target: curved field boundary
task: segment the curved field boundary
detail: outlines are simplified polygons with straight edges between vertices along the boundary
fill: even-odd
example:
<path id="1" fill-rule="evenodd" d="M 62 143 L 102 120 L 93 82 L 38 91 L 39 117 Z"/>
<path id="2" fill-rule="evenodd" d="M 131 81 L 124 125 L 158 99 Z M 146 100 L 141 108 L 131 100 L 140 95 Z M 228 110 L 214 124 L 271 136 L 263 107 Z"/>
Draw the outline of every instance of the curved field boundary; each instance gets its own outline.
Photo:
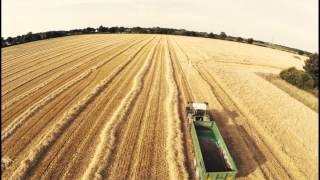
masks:
<path id="1" fill-rule="evenodd" d="M 4 110 L 10 106 L 24 98 L 40 89 L 40 88 L 44 87 L 48 84 L 52 82 L 60 77 L 65 74 L 73 70 L 74 70 L 84 64 L 91 61 L 100 56 L 101 56 L 101 54 L 99 54 L 88 60 L 81 62 L 70 68 L 57 74 L 49 79 L 42 83 L 30 90 L 16 97 L 7 103 L 1 106 L 2 110 Z M 109 61 L 113 59 L 114 58 L 110 58 Z M 106 53 L 104 52 L 102 55 L 104 55 Z M 111 48 L 110 52 L 112 50 Z M 109 52 L 108 50 L 107 54 Z M 116 48 L 115 46 L 114 48 Z"/>
<path id="2" fill-rule="evenodd" d="M 100 141 L 97 146 L 96 150 L 90 163 L 88 167 L 84 173 L 81 179 L 98 179 L 102 178 L 102 173 L 108 163 L 108 159 L 113 145 L 115 141 L 115 131 L 114 124 L 117 123 L 123 119 L 132 104 L 141 90 L 143 86 L 143 82 L 151 64 L 155 51 L 156 45 L 150 52 L 148 57 L 145 63 L 138 73 L 134 80 L 133 85 L 131 89 L 127 95 L 122 100 L 120 104 L 113 115 L 110 119 L 105 125 L 100 134 Z M 106 136 L 107 133 L 110 136 Z"/>

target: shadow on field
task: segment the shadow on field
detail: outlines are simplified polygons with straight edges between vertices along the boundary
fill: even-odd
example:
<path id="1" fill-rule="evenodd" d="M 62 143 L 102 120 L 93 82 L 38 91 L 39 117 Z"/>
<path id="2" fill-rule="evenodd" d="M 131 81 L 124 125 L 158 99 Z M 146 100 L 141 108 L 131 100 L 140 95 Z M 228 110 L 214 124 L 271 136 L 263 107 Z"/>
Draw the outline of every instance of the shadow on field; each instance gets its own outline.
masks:
<path id="1" fill-rule="evenodd" d="M 250 136 L 246 130 L 242 125 L 238 125 L 234 123 L 227 123 L 230 121 L 234 121 L 239 116 L 237 112 L 231 111 L 226 110 L 222 112 L 212 109 L 209 112 L 211 116 L 216 123 L 225 142 L 232 157 L 236 164 L 238 171 L 237 177 L 245 177 L 256 170 L 260 166 L 268 160 L 266 158 L 259 148 L 255 141 L 255 139 Z M 256 162 L 252 161 L 253 158 Z"/>

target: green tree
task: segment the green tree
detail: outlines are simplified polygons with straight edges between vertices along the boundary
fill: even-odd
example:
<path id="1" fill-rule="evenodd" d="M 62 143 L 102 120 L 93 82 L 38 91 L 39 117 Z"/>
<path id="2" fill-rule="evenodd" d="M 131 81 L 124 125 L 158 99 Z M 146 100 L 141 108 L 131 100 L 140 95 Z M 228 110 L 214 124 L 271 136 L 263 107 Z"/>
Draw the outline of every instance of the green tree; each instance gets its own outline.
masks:
<path id="1" fill-rule="evenodd" d="M 97 30 L 99 32 L 104 32 L 105 29 L 106 28 L 101 25 Z"/>
<path id="2" fill-rule="evenodd" d="M 211 33 L 208 34 L 208 37 L 211 38 L 215 38 L 217 36 L 215 34 L 211 32 Z"/>
<path id="3" fill-rule="evenodd" d="M 239 42 L 242 42 L 243 40 L 243 38 L 239 37 L 238 37 L 235 39 Z"/>
<path id="4" fill-rule="evenodd" d="M 301 70 L 298 70 L 294 67 L 290 67 L 292 68 L 286 69 L 280 72 L 280 77 L 285 80 L 291 84 L 292 84 L 300 88 L 305 89 L 311 89 L 314 87 L 314 83 L 315 83 L 311 75 L 308 73 Z"/>
<path id="5" fill-rule="evenodd" d="M 298 50 L 298 54 L 301 55 L 305 54 L 304 53 L 302 50 Z"/>
<path id="6" fill-rule="evenodd" d="M 6 45 L 5 41 L 3 37 L 1 37 L 1 42 L 2 46 L 0 47 L 6 47 Z"/>
<path id="7" fill-rule="evenodd" d="M 319 75 L 319 58 L 317 53 L 315 53 L 311 55 L 310 56 L 305 62 L 305 65 L 303 67 L 305 71 L 311 75 L 314 80 L 315 86 L 316 87 L 318 87 L 319 83 L 318 85 Z"/>
<path id="8" fill-rule="evenodd" d="M 225 32 L 221 32 L 220 35 L 220 37 L 221 39 L 225 39 L 227 36 Z"/>
<path id="9" fill-rule="evenodd" d="M 15 43 L 13 38 L 12 37 L 8 37 L 6 40 L 9 45 L 11 45 Z"/>
<path id="10" fill-rule="evenodd" d="M 252 44 L 254 40 L 252 39 L 254 38 L 250 38 L 246 41 L 250 44 Z"/>

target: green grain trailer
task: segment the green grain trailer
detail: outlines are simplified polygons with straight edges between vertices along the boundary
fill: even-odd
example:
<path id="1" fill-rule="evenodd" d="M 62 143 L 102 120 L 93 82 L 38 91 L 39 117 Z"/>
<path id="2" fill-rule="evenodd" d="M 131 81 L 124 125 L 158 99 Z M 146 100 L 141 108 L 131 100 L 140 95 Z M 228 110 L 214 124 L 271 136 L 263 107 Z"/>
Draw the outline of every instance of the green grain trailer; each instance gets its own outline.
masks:
<path id="1" fill-rule="evenodd" d="M 223 139 L 215 122 L 211 120 L 207 113 L 207 109 L 208 103 L 196 103 L 190 102 L 187 107 L 187 111 L 194 150 L 195 154 L 194 165 L 196 169 L 196 175 L 198 179 L 203 180 L 230 180 L 234 179 L 238 171 L 236 166 L 231 156 Z"/>

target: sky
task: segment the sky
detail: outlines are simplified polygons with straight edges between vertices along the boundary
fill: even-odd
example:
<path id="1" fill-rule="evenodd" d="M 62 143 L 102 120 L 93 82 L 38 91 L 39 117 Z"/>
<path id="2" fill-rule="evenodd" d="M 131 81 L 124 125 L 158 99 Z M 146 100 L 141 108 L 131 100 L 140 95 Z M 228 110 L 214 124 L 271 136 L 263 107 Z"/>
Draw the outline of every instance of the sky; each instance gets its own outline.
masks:
<path id="1" fill-rule="evenodd" d="M 1 32 L 3 37 L 22 35 L 32 31 L 33 33 L 53 30 L 68 30 L 78 28 L 105 26 L 117 26 L 132 27 L 136 26 L 145 27 L 164 27 L 216 33 L 224 32 L 228 35 L 237 36 L 270 42 L 304 50 L 311 52 L 318 52 L 318 15 L 319 11 L 318 6 L 318 0 L 210 0 L 99 0 L 2 0 L 1 14 L 2 22 Z"/>

